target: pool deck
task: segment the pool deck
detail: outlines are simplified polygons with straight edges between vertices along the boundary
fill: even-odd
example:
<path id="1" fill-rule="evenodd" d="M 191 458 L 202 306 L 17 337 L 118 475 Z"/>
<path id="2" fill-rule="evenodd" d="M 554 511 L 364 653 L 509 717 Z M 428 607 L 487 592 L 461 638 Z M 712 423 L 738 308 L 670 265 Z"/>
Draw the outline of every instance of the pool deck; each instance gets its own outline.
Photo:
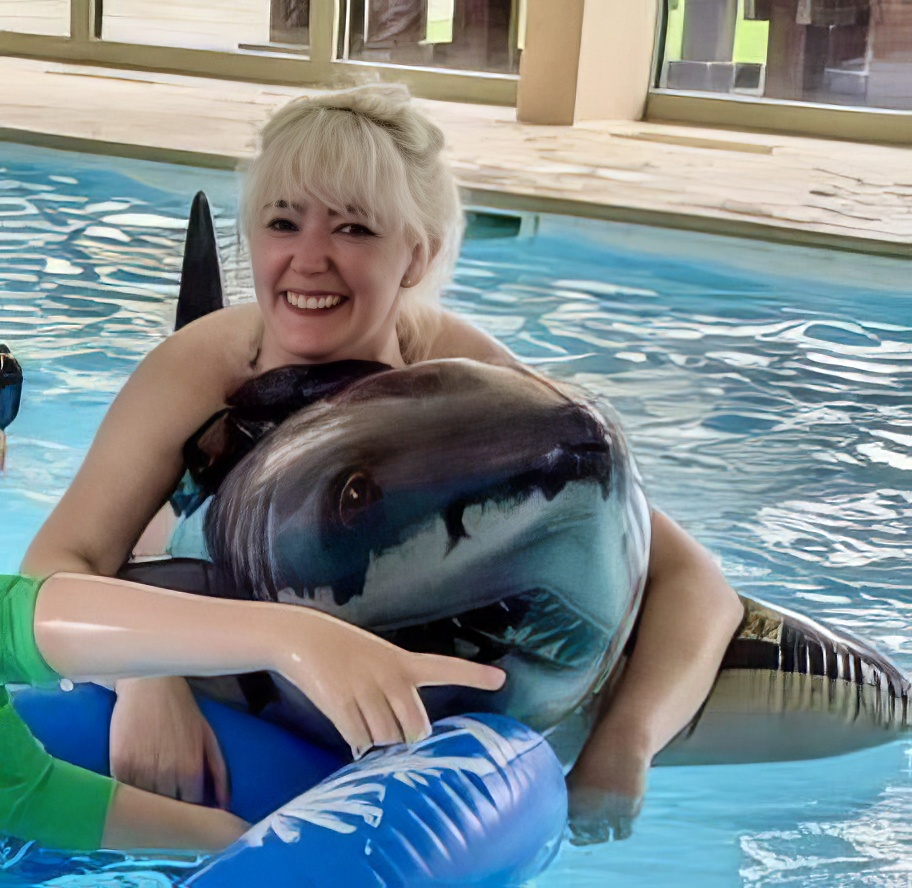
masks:
<path id="1" fill-rule="evenodd" d="M 514 109 L 421 100 L 421 104 L 445 130 L 460 181 L 470 202 L 507 209 L 534 209 L 912 258 L 912 148 L 645 122 L 598 122 L 566 128 L 517 124 Z M 252 153 L 256 129 L 274 109 L 296 94 L 317 90 L 82 66 L 0 57 L 0 138 L 33 144 L 226 168 Z"/>

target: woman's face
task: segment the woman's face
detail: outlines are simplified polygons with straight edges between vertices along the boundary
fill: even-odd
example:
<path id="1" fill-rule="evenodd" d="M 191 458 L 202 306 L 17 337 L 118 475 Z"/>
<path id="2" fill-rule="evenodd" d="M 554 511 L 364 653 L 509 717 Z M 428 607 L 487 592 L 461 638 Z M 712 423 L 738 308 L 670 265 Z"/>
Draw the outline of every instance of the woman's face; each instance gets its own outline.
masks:
<path id="1" fill-rule="evenodd" d="M 312 198 L 302 198 L 300 203 L 279 202 L 262 207 L 249 238 L 256 295 L 266 323 L 260 362 L 267 368 L 292 363 L 314 363 L 345 359 L 376 360 L 400 367 L 403 363 L 395 331 L 400 287 L 406 277 L 415 285 L 426 269 L 420 246 L 408 242 L 400 231 L 373 227 L 362 210 L 351 206 L 342 215 Z"/>

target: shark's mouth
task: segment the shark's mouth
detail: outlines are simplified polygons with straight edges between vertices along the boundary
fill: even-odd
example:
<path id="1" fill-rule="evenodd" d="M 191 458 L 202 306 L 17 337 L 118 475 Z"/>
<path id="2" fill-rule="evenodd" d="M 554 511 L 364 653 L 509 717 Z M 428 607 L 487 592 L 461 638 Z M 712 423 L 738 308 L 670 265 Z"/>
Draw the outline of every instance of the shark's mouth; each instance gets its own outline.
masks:
<path id="1" fill-rule="evenodd" d="M 474 505 L 516 503 L 526 501 L 536 493 L 541 493 L 549 503 L 570 484 L 575 482 L 594 481 L 600 486 L 603 499 L 607 499 L 610 493 L 612 470 L 610 449 L 605 441 L 594 442 L 559 447 L 542 456 L 540 467 L 535 467 L 514 476 L 491 488 L 453 500 L 443 512 L 442 517 L 449 533 L 451 548 L 468 535 L 463 524 L 463 519 L 466 509 Z"/>
<path id="2" fill-rule="evenodd" d="M 556 595 L 541 589 L 533 589 L 503 598 L 498 602 L 470 610 L 448 618 L 377 632 L 383 637 L 397 645 L 415 652 L 443 654 L 485 663 L 493 663 L 515 654 L 544 667 L 575 670 L 591 667 L 594 652 L 604 651 L 607 641 L 607 633 L 573 611 Z"/>

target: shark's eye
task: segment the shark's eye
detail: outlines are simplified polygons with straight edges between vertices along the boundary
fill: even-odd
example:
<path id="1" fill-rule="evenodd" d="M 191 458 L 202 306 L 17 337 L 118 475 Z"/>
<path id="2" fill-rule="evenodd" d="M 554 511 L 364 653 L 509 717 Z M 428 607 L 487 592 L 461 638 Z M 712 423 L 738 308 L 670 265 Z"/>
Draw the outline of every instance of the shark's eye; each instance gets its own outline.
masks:
<path id="1" fill-rule="evenodd" d="M 367 509 L 382 500 L 382 490 L 373 480 L 370 475 L 364 472 L 356 472 L 350 476 L 342 487 L 338 502 L 338 513 L 339 519 L 343 526 L 351 528 L 357 523 L 360 515 Z"/>

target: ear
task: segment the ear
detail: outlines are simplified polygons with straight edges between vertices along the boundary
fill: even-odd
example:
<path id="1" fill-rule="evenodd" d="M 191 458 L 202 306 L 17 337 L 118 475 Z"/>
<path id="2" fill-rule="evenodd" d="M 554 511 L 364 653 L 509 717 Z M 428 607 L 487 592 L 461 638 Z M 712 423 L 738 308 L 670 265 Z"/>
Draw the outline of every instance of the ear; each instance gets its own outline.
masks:
<path id="1" fill-rule="evenodd" d="M 410 262 L 403 274 L 400 285 L 403 288 L 410 288 L 416 286 L 423 278 L 427 271 L 430 260 L 427 249 L 420 244 L 416 244 L 413 249 Z"/>

